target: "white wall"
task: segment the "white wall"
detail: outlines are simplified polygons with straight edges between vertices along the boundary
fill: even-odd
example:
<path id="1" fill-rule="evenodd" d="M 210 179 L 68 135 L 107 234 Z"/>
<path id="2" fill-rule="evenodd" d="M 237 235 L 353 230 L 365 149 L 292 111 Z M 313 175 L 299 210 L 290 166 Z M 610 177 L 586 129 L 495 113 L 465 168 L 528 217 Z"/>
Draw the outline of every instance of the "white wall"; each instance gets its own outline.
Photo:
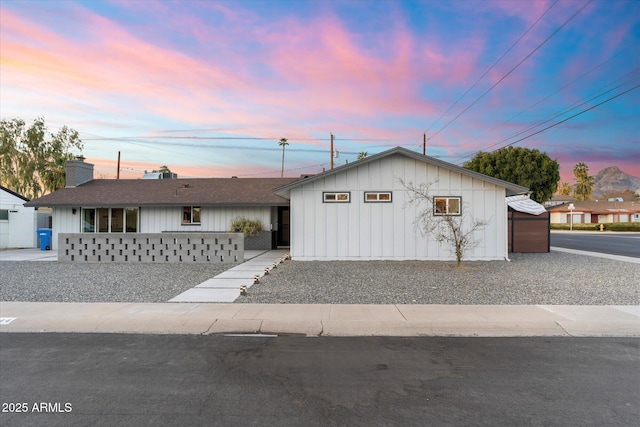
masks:
<path id="1" fill-rule="evenodd" d="M 0 209 L 4 210 L 8 210 L 8 220 L 0 220 L 0 248 L 32 248 L 37 246 L 37 236 L 36 232 L 37 214 L 34 208 L 29 208 L 22 206 L 26 201 L 12 194 L 0 189 Z"/>
<path id="2" fill-rule="evenodd" d="M 198 225 L 184 225 L 181 223 L 182 213 L 182 207 L 144 207 L 140 208 L 140 227 L 139 232 L 144 233 L 153 233 L 171 231 L 185 231 L 192 232 L 196 231 L 225 232 L 229 231 L 230 224 L 235 218 L 242 217 L 253 220 L 259 219 L 262 222 L 264 229 L 268 231 L 271 223 L 273 222 L 275 228 L 275 218 L 272 220 L 270 207 L 211 207 L 203 206 L 201 213 L 201 223 Z"/>
<path id="3" fill-rule="evenodd" d="M 478 246 L 467 254 L 465 259 L 472 260 L 504 259 L 507 255 L 507 218 L 504 188 L 400 155 L 396 155 L 354 167 L 295 188 L 291 192 L 292 239 L 291 246 L 292 257 L 297 260 L 370 259 L 422 259 L 445 260 L 456 259 L 449 245 L 441 245 L 430 236 L 424 236 L 415 228 L 414 223 L 420 208 L 408 204 L 407 194 L 399 179 L 416 184 L 424 182 L 434 182 L 431 188 L 431 196 L 462 196 L 463 209 L 471 209 L 471 217 L 490 221 L 489 225 L 477 233 Z M 322 191 L 351 191 L 351 203 L 323 203 Z M 393 203 L 364 203 L 364 191 L 392 191 Z"/>
<path id="4" fill-rule="evenodd" d="M 139 233 L 182 232 L 196 232 L 200 231 L 215 232 L 227 232 L 232 220 L 238 217 L 243 217 L 254 220 L 258 219 L 262 221 L 265 230 L 269 230 L 271 222 L 275 226 L 276 217 L 271 217 L 271 207 L 249 207 L 245 208 L 231 207 L 211 207 L 203 206 L 201 214 L 201 225 L 182 225 L 181 221 L 182 215 L 182 207 L 141 207 L 139 211 Z M 53 212 L 53 223 L 52 248 L 57 250 L 57 237 L 59 233 L 81 233 L 80 225 L 81 209 L 77 208 L 75 215 L 72 208 L 55 208 Z"/>

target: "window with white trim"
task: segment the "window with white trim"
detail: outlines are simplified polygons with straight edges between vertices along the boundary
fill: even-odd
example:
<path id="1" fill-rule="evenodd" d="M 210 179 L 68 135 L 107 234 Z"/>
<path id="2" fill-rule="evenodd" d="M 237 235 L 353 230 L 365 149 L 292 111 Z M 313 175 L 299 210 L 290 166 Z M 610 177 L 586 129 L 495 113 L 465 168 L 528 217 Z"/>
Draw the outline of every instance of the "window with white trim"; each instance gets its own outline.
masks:
<path id="1" fill-rule="evenodd" d="M 350 192 L 323 192 L 323 202 L 328 203 L 350 203 Z"/>
<path id="2" fill-rule="evenodd" d="M 384 203 L 392 203 L 392 192 L 364 192 L 364 202 L 368 202 L 377 203 L 375 202 Z"/>
<path id="3" fill-rule="evenodd" d="M 4 209 L 0 209 L 0 220 L 9 220 L 9 210 Z"/>
<path id="4" fill-rule="evenodd" d="M 195 206 L 184 206 L 182 212 L 182 224 L 186 225 L 201 224 L 201 207 Z"/>
<path id="5" fill-rule="evenodd" d="M 461 215 L 461 197 L 434 197 L 434 207 L 433 211 L 435 216 L 452 215 Z"/>

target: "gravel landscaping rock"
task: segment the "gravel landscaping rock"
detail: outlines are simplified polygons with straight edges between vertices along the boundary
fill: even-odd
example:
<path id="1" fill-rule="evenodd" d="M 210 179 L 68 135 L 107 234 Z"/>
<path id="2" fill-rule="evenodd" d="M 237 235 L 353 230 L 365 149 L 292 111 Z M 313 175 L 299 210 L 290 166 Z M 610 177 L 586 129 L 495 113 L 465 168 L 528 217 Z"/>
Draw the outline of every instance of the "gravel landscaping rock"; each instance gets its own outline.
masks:
<path id="1" fill-rule="evenodd" d="M 640 264 L 559 252 L 537 254 L 511 254 L 512 261 L 466 262 L 460 267 L 450 262 L 422 261 L 358 261 L 310 262 L 286 261 L 248 290 L 248 295 L 237 299 L 236 303 L 319 304 L 435 304 L 562 305 L 640 305 Z M 62 302 L 164 302 L 235 265 L 169 264 L 83 264 L 48 262 L 0 262 L 0 301 Z"/>
<path id="2" fill-rule="evenodd" d="M 640 305 L 640 265 L 600 258 L 556 252 L 551 253 L 511 254 L 512 261 L 464 262 L 460 268 L 455 263 L 430 261 L 393 261 L 285 262 L 250 288 L 247 296 L 238 298 L 237 303 L 332 304 L 455 304 L 506 305 Z"/>
<path id="3" fill-rule="evenodd" d="M 136 264 L 114 263 L 67 263 L 42 261 L 38 262 L 28 261 L 18 262 L 0 261 L 0 301 L 58 302 L 164 302 L 220 273 L 238 264 L 220 265 L 194 264 Z"/>

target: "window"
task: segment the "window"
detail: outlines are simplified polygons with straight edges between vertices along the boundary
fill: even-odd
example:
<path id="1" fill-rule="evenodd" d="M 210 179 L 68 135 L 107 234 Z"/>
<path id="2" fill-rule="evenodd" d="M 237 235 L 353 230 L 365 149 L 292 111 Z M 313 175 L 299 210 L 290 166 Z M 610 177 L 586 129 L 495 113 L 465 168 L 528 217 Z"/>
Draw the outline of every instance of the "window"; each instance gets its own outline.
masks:
<path id="1" fill-rule="evenodd" d="M 201 208 L 194 206 L 184 206 L 182 212 L 182 225 L 197 224 L 201 224 Z"/>
<path id="2" fill-rule="evenodd" d="M 390 192 L 365 192 L 364 195 L 364 202 L 374 202 L 391 203 L 392 201 L 392 193 Z"/>
<path id="3" fill-rule="evenodd" d="M 328 203 L 350 203 L 350 192 L 323 192 L 323 202 Z"/>
<path id="4" fill-rule="evenodd" d="M 81 221 L 82 219 L 81 230 L 84 233 L 92 233 L 96 232 L 105 233 L 120 233 L 125 232 L 134 233 L 138 233 L 138 208 L 83 208 L 81 214 Z"/>
<path id="5" fill-rule="evenodd" d="M 4 209 L 0 209 L 0 220 L 9 220 L 9 210 Z"/>
<path id="6" fill-rule="evenodd" d="M 434 215 L 438 216 L 445 215 L 461 215 L 461 197 L 434 197 Z"/>

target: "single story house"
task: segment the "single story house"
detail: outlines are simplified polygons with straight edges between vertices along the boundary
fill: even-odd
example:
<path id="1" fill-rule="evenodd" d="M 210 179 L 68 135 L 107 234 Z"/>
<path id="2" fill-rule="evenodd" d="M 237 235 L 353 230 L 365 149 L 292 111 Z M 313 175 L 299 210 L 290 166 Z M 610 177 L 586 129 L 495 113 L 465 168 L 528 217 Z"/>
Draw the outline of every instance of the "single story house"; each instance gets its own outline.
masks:
<path id="1" fill-rule="evenodd" d="M 3 186 L 0 186 L 0 249 L 13 248 L 32 248 L 37 246 L 37 213 L 34 207 L 28 207 L 22 206 L 29 200 L 21 195 Z"/>
<path id="2" fill-rule="evenodd" d="M 486 221 L 487 225 L 473 235 L 478 245 L 465 254 L 466 260 L 501 260 L 508 257 L 508 208 L 506 197 L 529 192 L 527 188 L 477 173 L 449 163 L 402 148 L 396 148 L 314 175 L 297 178 L 236 178 L 133 180 L 93 179 L 93 166 L 81 160 L 70 161 L 67 166 L 67 187 L 25 205 L 53 207 L 53 244 L 55 249 L 60 233 L 79 233 L 88 236 L 104 233 L 135 234 L 190 232 L 200 233 L 226 232 L 234 218 L 259 219 L 267 230 L 257 248 L 289 247 L 292 258 L 298 260 L 366 260 L 381 259 L 404 260 L 451 260 L 456 258 L 450 246 L 440 243 L 432 236 L 423 234 L 414 226 L 421 207 L 409 204 L 408 192 L 401 182 L 417 184 L 430 183 L 436 216 L 450 215 Z"/>
<path id="3" fill-rule="evenodd" d="M 197 179 L 93 179 L 93 165 L 81 159 L 66 162 L 66 187 L 25 204 L 30 207 L 48 206 L 53 209 L 52 239 L 53 249 L 58 249 L 58 235 L 65 233 L 113 233 L 136 234 L 173 233 L 228 232 L 232 221 L 240 217 L 255 220 L 260 220 L 264 229 L 260 236 L 245 245 L 245 249 L 269 249 L 273 246 L 289 246 L 289 201 L 273 193 L 274 188 L 293 182 L 299 178 L 219 178 Z"/>
<path id="4" fill-rule="evenodd" d="M 571 223 L 571 216 L 573 215 L 573 224 L 586 223 L 591 223 L 596 224 L 601 223 L 626 222 L 640 222 L 640 203 L 633 201 L 576 201 L 571 203 L 567 203 L 549 208 L 551 216 L 550 223 L 559 224 L 567 224 Z"/>
<path id="5" fill-rule="evenodd" d="M 425 207 L 409 203 L 409 195 L 403 183 L 429 184 L 434 205 L 433 212 L 436 216 L 459 215 L 468 222 L 474 219 L 486 221 L 487 225 L 473 235 L 478 245 L 464 255 L 466 260 L 501 260 L 508 257 L 507 210 L 506 196 L 527 193 L 527 188 L 497 179 L 427 156 L 399 147 L 389 150 L 283 186 L 275 190 L 275 194 L 290 200 L 291 216 L 291 258 L 297 260 L 369 260 L 380 259 L 403 260 L 455 260 L 455 252 L 450 245 L 440 243 L 431 235 L 423 235 L 415 226 L 416 220 Z"/>

